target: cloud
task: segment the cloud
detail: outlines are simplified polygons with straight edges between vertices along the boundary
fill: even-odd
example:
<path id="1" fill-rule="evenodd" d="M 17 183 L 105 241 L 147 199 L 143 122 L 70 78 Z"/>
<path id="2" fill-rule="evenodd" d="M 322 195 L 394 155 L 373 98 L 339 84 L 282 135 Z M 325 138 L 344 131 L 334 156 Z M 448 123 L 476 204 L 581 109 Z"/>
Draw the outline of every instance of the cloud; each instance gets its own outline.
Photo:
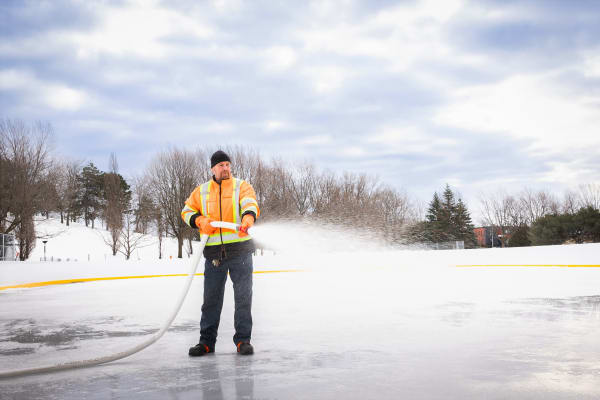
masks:
<path id="1" fill-rule="evenodd" d="M 447 154 L 455 151 L 454 149 L 458 144 L 457 140 L 452 138 L 435 136 L 422 131 L 418 126 L 403 126 L 400 122 L 393 125 L 384 126 L 366 139 L 367 143 L 377 144 L 384 147 L 380 151 L 384 153 L 406 154 L 408 153 L 421 154 L 426 153 L 430 154 L 434 153 L 440 155 Z"/>
<path id="2" fill-rule="evenodd" d="M 349 157 L 351 158 L 364 156 L 366 152 L 364 148 L 359 146 L 342 146 L 340 149 L 340 154 L 345 157 Z"/>
<path id="3" fill-rule="evenodd" d="M 324 65 L 322 66 L 315 66 L 304 69 L 304 73 L 312 82 L 313 89 L 319 94 L 325 94 L 336 90 L 342 87 L 345 82 L 352 77 L 352 73 L 350 69 L 334 65 Z"/>
<path id="4" fill-rule="evenodd" d="M 60 85 L 53 85 L 43 88 L 43 99 L 47 105 L 58 110 L 65 110 L 74 111 L 80 109 L 84 104 L 86 100 L 86 96 L 84 92 Z"/>
<path id="5" fill-rule="evenodd" d="M 0 89 L 18 89 L 26 87 L 30 83 L 31 75 L 22 70 L 12 69 L 8 69 L 0 71 Z"/>
<path id="6" fill-rule="evenodd" d="M 295 64 L 297 60 L 297 56 L 295 50 L 288 46 L 272 46 L 263 51 L 264 62 L 264 66 L 268 71 L 275 72 L 282 72 L 290 68 Z"/>
<path id="7" fill-rule="evenodd" d="M 583 58 L 583 62 L 582 71 L 585 77 L 592 78 L 600 78 L 600 49 L 595 48 L 591 51 L 584 52 Z"/>
<path id="8" fill-rule="evenodd" d="M 554 82 L 552 74 L 540 74 L 538 75 L 515 75 L 498 83 L 469 86 L 459 89 L 452 95 L 452 99 L 436 113 L 435 120 L 439 124 L 501 137 L 506 136 L 517 138 L 532 139 L 531 146 L 532 150 L 551 153 L 560 152 L 575 148 L 600 148 L 600 138 L 595 127 L 600 126 L 600 115 L 597 111 L 597 106 L 586 97 L 582 97 L 578 92 L 574 94 Z"/>
<path id="9" fill-rule="evenodd" d="M 309 136 L 302 139 L 298 141 L 298 144 L 302 146 L 312 146 L 329 145 L 333 143 L 331 136 L 327 135 L 317 135 L 315 136 Z"/>
<path id="10" fill-rule="evenodd" d="M 0 70 L 0 90 L 20 91 L 29 97 L 29 102 L 40 104 L 58 110 L 75 111 L 83 107 L 88 100 L 87 94 L 83 91 L 73 88 L 61 83 L 47 82 L 40 80 L 30 72 L 22 70 L 9 69 L 7 70 Z"/>
<path id="11" fill-rule="evenodd" d="M 172 36 L 184 36 L 199 39 L 206 39 L 211 37 L 214 33 L 210 25 L 198 18 L 191 17 L 160 6 L 154 2 L 138 2 L 120 6 L 96 5 L 95 13 L 100 21 L 90 32 L 66 32 L 57 39 L 72 43 L 77 49 L 77 56 L 81 58 L 96 57 L 104 53 L 130 57 L 132 56 L 155 58 L 164 58 L 170 54 L 170 47 L 167 39 Z"/>
<path id="12" fill-rule="evenodd" d="M 566 152 L 547 161 L 549 169 L 540 177 L 540 181 L 550 184 L 562 184 L 566 182 L 572 183 L 581 182 L 587 183 L 594 182 L 598 182 L 598 172 L 600 169 L 600 150 L 592 149 L 579 149 Z"/>
<path id="13" fill-rule="evenodd" d="M 286 123 L 284 121 L 276 120 L 267 120 L 265 124 L 265 129 L 268 131 L 274 131 L 283 129 L 286 127 Z"/>
<path id="14" fill-rule="evenodd" d="M 449 50 L 443 36 L 443 26 L 464 3 L 459 0 L 446 1 L 442 3 L 428 0 L 411 4 L 403 4 L 379 10 L 373 14 L 369 14 L 363 19 L 341 13 L 337 2 L 320 2 L 319 6 L 313 8 L 314 12 L 311 19 L 323 22 L 309 24 L 295 35 L 303 44 L 303 50 L 308 53 L 335 55 L 346 57 L 376 59 L 384 63 L 381 67 L 398 72 L 405 70 L 420 59 L 441 58 L 447 56 Z"/>

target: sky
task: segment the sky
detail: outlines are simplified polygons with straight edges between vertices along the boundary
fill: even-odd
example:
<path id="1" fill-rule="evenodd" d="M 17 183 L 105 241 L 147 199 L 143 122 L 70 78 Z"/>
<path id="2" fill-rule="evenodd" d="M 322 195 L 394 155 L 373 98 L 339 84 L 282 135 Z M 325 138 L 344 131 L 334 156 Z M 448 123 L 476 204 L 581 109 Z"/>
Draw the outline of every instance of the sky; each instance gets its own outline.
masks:
<path id="1" fill-rule="evenodd" d="M 90 161 L 106 171 L 110 152 L 116 153 L 122 175 L 131 176 L 142 173 L 156 153 L 171 147 L 242 145 L 258 151 L 265 159 L 280 158 L 291 163 L 310 161 L 323 171 L 365 173 L 426 203 L 448 182 L 476 214 L 481 194 L 502 190 L 515 193 L 525 188 L 550 190 L 558 194 L 581 184 L 600 183 L 600 4 L 595 1 L 428 0 L 420 1 L 249 1 L 35 1 L 5 0 L 0 3 L 0 118 L 47 121 L 53 125 L 55 151 L 62 156 Z"/>

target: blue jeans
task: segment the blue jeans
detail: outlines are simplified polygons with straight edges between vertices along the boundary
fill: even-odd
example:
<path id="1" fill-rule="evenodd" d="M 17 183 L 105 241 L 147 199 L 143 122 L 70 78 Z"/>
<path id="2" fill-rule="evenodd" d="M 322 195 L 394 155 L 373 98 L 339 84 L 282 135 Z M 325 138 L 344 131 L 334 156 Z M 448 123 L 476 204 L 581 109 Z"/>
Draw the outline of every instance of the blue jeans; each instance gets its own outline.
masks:
<path id="1" fill-rule="evenodd" d="M 220 266 L 214 266 L 211 260 L 206 259 L 204 275 L 204 296 L 200 326 L 200 342 L 213 347 L 215 346 L 223 303 L 225 286 L 228 272 L 233 283 L 235 307 L 234 320 L 235 335 L 233 337 L 234 344 L 241 342 L 250 342 L 252 327 L 251 305 L 252 301 L 252 276 L 253 270 L 252 253 L 246 253 L 221 260 Z"/>

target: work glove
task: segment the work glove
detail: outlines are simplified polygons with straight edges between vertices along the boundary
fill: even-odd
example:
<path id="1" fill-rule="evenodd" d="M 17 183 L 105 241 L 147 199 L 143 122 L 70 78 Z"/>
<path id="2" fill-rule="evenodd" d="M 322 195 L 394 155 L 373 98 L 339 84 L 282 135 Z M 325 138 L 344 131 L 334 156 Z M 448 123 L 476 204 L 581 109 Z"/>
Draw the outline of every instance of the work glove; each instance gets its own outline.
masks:
<path id="1" fill-rule="evenodd" d="M 252 227 L 254 225 L 255 219 L 253 215 L 251 214 L 246 214 L 242 219 L 242 223 L 240 229 L 239 227 L 238 233 L 239 237 L 244 237 L 248 236 L 248 229 Z"/>
<path id="2" fill-rule="evenodd" d="M 213 227 L 210 223 L 215 220 L 205 217 L 207 218 L 197 218 L 195 223 L 201 225 L 199 229 L 201 234 L 204 234 L 209 235 L 214 234 L 217 230 L 219 228 Z"/>

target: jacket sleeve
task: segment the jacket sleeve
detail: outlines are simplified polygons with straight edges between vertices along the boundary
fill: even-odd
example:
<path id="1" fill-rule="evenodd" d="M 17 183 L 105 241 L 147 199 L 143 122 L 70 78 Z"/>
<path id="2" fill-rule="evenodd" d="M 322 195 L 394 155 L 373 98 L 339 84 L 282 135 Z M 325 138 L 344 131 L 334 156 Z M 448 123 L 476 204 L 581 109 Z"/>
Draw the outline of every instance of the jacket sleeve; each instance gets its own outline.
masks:
<path id="1" fill-rule="evenodd" d="M 181 212 L 181 216 L 184 222 L 192 228 L 197 229 L 201 226 L 198 219 L 203 217 L 202 216 L 200 211 L 201 207 L 201 203 L 199 203 L 200 194 L 198 186 L 192 193 L 186 201 L 184 207 Z"/>
<path id="2" fill-rule="evenodd" d="M 240 187 L 240 199 L 241 217 L 247 214 L 252 214 L 256 220 L 260 214 L 260 209 L 257 201 L 255 192 L 252 186 L 244 180 Z"/>

